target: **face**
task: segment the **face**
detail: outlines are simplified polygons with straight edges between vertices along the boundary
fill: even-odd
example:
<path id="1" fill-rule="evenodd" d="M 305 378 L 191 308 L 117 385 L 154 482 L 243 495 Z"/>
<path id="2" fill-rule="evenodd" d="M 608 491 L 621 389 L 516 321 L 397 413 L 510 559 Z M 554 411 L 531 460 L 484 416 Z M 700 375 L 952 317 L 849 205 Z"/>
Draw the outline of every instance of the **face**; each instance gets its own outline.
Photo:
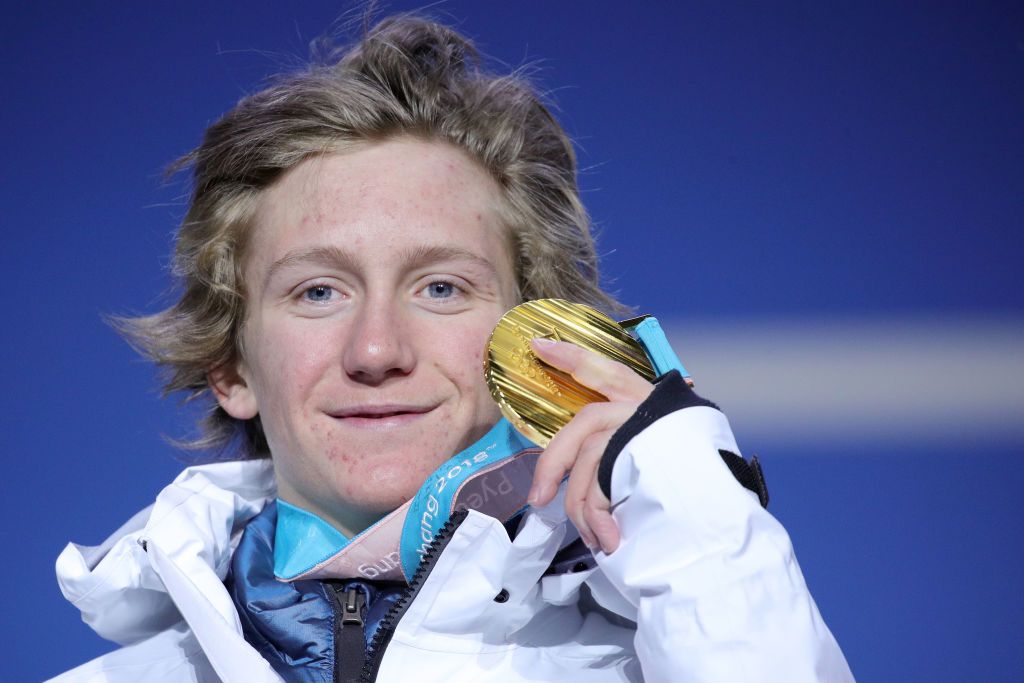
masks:
<path id="1" fill-rule="evenodd" d="M 232 416 L 244 420 L 259 414 L 270 447 L 281 498 L 316 513 L 352 535 L 409 499 L 433 469 L 480 437 L 501 417 L 482 379 L 482 360 L 487 337 L 501 315 L 517 303 L 514 269 L 498 210 L 500 191 L 495 181 L 462 152 L 442 143 L 399 138 L 305 161 L 290 171 L 263 194 L 247 248 L 245 270 L 247 313 L 242 335 L 243 359 L 233 373 L 210 376 L 220 403 Z"/>

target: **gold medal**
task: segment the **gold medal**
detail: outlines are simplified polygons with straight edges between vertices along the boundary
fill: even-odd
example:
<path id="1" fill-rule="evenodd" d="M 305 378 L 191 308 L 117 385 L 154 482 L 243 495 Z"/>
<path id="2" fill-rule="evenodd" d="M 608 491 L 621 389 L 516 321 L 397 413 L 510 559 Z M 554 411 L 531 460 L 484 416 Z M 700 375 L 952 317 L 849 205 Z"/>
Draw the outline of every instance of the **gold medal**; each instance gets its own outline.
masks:
<path id="1" fill-rule="evenodd" d="M 604 395 L 579 383 L 569 374 L 553 367 L 538 358 L 531 348 L 530 339 L 543 338 L 569 342 L 602 354 L 631 368 L 647 380 L 654 381 L 656 374 L 642 346 L 618 323 L 590 306 L 557 299 L 542 299 L 524 303 L 508 311 L 499 321 L 490 338 L 484 363 L 485 377 L 492 396 L 503 414 L 526 438 L 543 447 L 547 446 L 553 436 L 587 403 L 608 400 Z"/>

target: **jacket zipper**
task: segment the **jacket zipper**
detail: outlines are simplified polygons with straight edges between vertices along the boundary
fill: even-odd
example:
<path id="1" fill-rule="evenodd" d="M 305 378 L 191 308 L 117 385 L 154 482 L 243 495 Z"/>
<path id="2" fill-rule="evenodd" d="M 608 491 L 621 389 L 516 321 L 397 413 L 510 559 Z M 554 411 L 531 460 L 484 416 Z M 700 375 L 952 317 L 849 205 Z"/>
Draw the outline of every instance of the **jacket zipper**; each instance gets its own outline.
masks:
<path id="1" fill-rule="evenodd" d="M 360 680 L 363 683 L 374 683 L 376 679 L 386 649 L 400 620 L 413 601 L 432 570 L 442 552 L 458 528 L 468 515 L 466 508 L 455 511 L 435 535 L 425 551 L 420 563 L 404 593 L 391 607 L 380 623 L 367 652 Z"/>
<path id="2" fill-rule="evenodd" d="M 335 683 L 354 683 L 360 674 L 365 658 L 366 647 L 365 640 L 364 614 L 366 599 L 362 590 L 355 586 L 343 588 L 341 584 L 331 583 L 335 619 L 335 654 L 334 677 Z"/>

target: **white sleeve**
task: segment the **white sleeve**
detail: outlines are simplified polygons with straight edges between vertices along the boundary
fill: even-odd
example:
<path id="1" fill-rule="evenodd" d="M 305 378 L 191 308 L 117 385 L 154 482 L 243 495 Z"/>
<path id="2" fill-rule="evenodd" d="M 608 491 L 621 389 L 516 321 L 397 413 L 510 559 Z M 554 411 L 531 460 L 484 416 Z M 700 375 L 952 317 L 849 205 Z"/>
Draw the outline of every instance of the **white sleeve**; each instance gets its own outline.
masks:
<path id="1" fill-rule="evenodd" d="M 853 681 L 848 665 L 808 591 L 785 529 L 760 504 L 757 495 L 738 484 L 718 453 L 719 448 L 739 454 L 726 417 L 713 407 L 697 406 L 675 411 L 657 420 L 627 442 L 615 461 L 611 477 L 613 513 L 623 537 L 620 547 L 611 555 L 597 554 L 598 565 L 605 578 L 636 611 L 629 615 L 637 621 L 636 648 L 646 682 L 715 681 L 775 681 L 794 683 L 805 681 Z"/>

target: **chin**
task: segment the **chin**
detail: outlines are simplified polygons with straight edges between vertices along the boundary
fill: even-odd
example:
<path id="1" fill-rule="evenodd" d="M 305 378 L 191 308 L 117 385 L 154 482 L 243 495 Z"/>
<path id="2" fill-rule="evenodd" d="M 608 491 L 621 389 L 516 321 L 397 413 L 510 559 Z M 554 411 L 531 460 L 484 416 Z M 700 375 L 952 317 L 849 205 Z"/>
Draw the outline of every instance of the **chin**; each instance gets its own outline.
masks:
<path id="1" fill-rule="evenodd" d="M 391 470 L 370 478 L 372 482 L 368 487 L 366 501 L 367 506 L 386 513 L 400 506 L 413 497 L 433 471 L 441 464 L 442 460 L 435 464 L 425 468 L 413 467 L 407 467 L 398 471 Z"/>

